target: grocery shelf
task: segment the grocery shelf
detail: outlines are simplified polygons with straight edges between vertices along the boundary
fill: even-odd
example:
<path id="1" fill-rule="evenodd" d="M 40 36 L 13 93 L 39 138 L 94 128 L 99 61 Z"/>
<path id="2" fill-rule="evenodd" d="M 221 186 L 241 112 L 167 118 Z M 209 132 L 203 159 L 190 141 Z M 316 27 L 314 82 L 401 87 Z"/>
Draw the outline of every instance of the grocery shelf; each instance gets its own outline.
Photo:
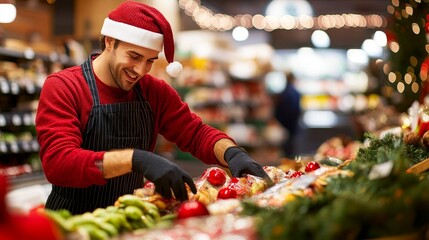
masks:
<path id="1" fill-rule="evenodd" d="M 0 141 L 0 155 L 7 154 L 28 153 L 37 153 L 39 150 L 39 145 L 36 139 L 30 139 L 28 140 L 24 140 L 4 141 Z"/>
<path id="2" fill-rule="evenodd" d="M 72 66 L 76 64 L 68 57 L 62 56 L 55 53 L 50 55 L 37 53 L 35 52 L 30 48 L 27 49 L 23 51 L 21 51 L 10 49 L 4 47 L 0 47 L 0 54 L 1 58 L 6 59 L 12 60 L 21 59 L 30 60 L 37 59 L 41 59 L 45 62 L 54 62 L 58 61 L 67 66 Z"/>
<path id="3" fill-rule="evenodd" d="M 37 171 L 39 172 L 35 172 L 16 176 L 10 176 L 8 177 L 10 188 L 9 186 L 10 190 L 11 190 L 23 187 L 28 186 L 39 184 L 44 184 L 48 183 L 47 179 L 42 171 Z"/>
<path id="4" fill-rule="evenodd" d="M 38 52 L 29 47 L 18 50 L 4 47 L 0 47 L 0 64 L 5 64 L 4 73 L 0 78 L 0 174 L 9 178 L 11 188 L 18 188 L 24 186 L 47 182 L 45 177 L 41 169 L 41 163 L 38 154 L 40 149 L 39 144 L 36 138 L 35 125 L 35 113 L 38 99 L 40 95 L 42 81 L 45 77 L 46 71 L 55 64 L 59 63 L 63 66 L 70 66 L 74 65 L 70 58 L 66 55 L 55 52 L 49 53 Z"/>
<path id="5" fill-rule="evenodd" d="M 22 94 L 35 95 L 40 94 L 41 90 L 41 87 L 36 85 L 36 84 L 31 82 L 27 83 L 26 84 L 25 86 L 21 86 L 21 85 L 14 81 L 10 81 L 0 76 L 0 93 L 6 95 L 15 95 Z"/>
<path id="6" fill-rule="evenodd" d="M 34 121 L 33 112 L 29 111 L 21 111 L 17 112 L 10 112 L 0 113 L 0 127 L 11 126 L 32 126 L 34 125 Z"/>

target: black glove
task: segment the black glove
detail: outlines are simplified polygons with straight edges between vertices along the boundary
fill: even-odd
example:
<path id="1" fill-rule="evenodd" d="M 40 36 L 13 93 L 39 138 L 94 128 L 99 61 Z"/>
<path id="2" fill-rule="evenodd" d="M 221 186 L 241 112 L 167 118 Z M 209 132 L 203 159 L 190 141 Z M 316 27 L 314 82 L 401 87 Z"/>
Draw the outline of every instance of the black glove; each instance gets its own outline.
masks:
<path id="1" fill-rule="evenodd" d="M 172 189 L 177 200 L 184 201 L 188 199 L 188 196 L 185 183 L 190 187 L 191 191 L 195 194 L 197 190 L 193 180 L 187 173 L 174 163 L 166 159 L 151 152 L 140 150 L 134 150 L 132 161 L 132 171 L 140 172 L 144 174 L 145 178 L 154 183 L 156 192 L 169 199 L 172 198 L 171 188 Z"/>
<path id="2" fill-rule="evenodd" d="M 238 147 L 229 147 L 225 152 L 224 157 L 228 165 L 230 170 L 233 177 L 240 177 L 245 174 L 248 174 L 260 177 L 264 179 L 270 179 L 269 177 L 263 169 L 261 165 L 256 162 L 242 149 Z"/>

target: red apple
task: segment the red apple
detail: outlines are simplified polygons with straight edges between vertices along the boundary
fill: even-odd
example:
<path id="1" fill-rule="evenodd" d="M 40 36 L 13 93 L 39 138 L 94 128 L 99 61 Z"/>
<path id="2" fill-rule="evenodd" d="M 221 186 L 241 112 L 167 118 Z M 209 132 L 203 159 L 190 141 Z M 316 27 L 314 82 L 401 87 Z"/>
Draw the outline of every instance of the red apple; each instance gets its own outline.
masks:
<path id="1" fill-rule="evenodd" d="M 217 197 L 218 199 L 222 199 L 237 198 L 237 192 L 233 189 L 229 187 L 224 187 L 226 188 L 221 188 L 218 193 Z"/>
<path id="2" fill-rule="evenodd" d="M 310 173 L 308 172 L 312 172 L 320 168 L 320 164 L 319 163 L 314 161 L 311 161 L 307 163 L 305 168 L 305 172 Z"/>
<path id="3" fill-rule="evenodd" d="M 223 170 L 216 168 L 215 168 L 211 170 L 210 171 L 207 178 L 208 182 L 214 186 L 219 186 L 223 185 L 226 181 L 225 171 L 224 173 Z"/>
<path id="4" fill-rule="evenodd" d="M 209 215 L 209 212 L 206 206 L 202 203 L 198 201 L 194 200 L 188 200 L 183 202 L 178 206 L 177 213 L 177 218 L 179 219 L 183 219 L 191 217 L 204 216 Z"/>

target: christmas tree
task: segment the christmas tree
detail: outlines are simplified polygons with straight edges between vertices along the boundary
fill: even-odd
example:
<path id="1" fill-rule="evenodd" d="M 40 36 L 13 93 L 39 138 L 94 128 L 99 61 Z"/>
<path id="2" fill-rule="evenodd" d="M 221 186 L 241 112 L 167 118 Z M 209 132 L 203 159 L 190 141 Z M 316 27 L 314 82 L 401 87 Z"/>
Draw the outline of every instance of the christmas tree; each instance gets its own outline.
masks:
<path id="1" fill-rule="evenodd" d="M 384 94 L 397 109 L 402 112 L 409 108 L 414 101 L 422 101 L 429 91 L 428 76 L 428 57 L 429 47 L 427 37 L 429 33 L 429 0 L 392 0 L 391 4 L 386 8 L 391 15 L 389 20 L 386 33 L 388 42 L 388 48 L 389 52 L 387 64 L 385 66 L 384 71 L 388 79 L 388 83 L 385 89 Z"/>

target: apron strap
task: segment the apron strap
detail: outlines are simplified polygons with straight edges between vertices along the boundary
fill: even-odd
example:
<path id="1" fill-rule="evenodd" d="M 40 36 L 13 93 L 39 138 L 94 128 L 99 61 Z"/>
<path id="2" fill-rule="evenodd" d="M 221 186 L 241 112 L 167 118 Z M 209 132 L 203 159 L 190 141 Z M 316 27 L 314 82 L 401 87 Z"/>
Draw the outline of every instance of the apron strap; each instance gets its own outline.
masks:
<path id="1" fill-rule="evenodd" d="M 83 74 L 85 78 L 88 83 L 91 93 L 93 101 L 94 106 L 98 106 L 100 105 L 100 101 L 98 91 L 96 86 L 96 82 L 95 77 L 93 71 L 91 61 L 92 63 L 92 57 L 95 55 L 90 55 L 88 59 L 81 65 Z"/>

